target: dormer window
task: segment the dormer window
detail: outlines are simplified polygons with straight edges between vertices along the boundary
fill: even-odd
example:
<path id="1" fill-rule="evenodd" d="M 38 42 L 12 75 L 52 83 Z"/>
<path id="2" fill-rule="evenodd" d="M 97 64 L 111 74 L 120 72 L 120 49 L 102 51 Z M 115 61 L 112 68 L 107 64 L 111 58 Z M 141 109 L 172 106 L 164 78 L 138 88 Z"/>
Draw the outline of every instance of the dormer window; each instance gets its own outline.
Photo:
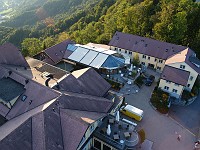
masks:
<path id="1" fill-rule="evenodd" d="M 27 99 L 27 96 L 25 95 L 23 95 L 21 99 L 23 102 Z"/>
<path id="2" fill-rule="evenodd" d="M 144 54 L 142 58 L 146 59 L 146 54 L 145 56 Z"/>
<path id="3" fill-rule="evenodd" d="M 192 81 L 193 80 L 193 76 L 190 76 L 190 80 Z"/>
<path id="4" fill-rule="evenodd" d="M 180 65 L 181 70 L 182 69 L 185 69 L 185 65 Z"/>

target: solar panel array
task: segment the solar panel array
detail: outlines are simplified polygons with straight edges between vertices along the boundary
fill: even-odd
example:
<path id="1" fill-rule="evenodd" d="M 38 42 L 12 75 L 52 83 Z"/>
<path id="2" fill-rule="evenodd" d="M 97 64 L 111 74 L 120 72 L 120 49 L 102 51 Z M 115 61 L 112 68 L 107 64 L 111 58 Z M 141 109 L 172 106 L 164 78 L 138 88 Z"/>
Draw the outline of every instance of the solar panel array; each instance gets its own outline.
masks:
<path id="1" fill-rule="evenodd" d="M 110 50 L 104 50 L 104 51 L 102 50 L 90 49 L 86 47 L 84 47 L 78 46 L 76 50 L 68 57 L 68 59 L 84 64 L 98 69 L 100 68 L 109 56 L 111 54 L 117 53 L 115 52 L 111 52 L 112 51 Z M 110 51 L 110 52 L 106 52 L 109 51 Z"/>

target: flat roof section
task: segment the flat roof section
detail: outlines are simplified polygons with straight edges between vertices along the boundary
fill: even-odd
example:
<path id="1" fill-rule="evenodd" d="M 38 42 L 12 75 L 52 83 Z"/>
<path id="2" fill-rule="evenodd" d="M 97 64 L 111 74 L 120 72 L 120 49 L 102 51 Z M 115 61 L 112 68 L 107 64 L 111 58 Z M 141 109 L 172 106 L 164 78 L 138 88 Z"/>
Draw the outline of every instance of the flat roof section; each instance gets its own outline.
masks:
<path id="1" fill-rule="evenodd" d="M 0 101 L 2 101 L 6 103 L 10 102 L 20 96 L 25 90 L 24 86 L 21 84 L 10 78 L 3 78 L 1 79 L 0 80 Z"/>

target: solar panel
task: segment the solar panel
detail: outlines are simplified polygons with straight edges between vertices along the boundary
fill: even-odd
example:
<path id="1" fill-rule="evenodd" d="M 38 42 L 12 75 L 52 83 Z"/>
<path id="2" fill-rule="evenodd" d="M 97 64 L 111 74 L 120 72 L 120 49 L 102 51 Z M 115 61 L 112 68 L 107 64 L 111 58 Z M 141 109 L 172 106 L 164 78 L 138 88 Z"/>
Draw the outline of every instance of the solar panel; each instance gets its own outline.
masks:
<path id="1" fill-rule="evenodd" d="M 78 47 L 68 58 L 77 62 L 80 62 L 83 58 L 89 51 L 90 50 L 80 47 Z"/>
<path id="2" fill-rule="evenodd" d="M 90 66 L 94 67 L 95 68 L 100 68 L 105 61 L 108 57 L 110 55 L 102 54 L 104 53 L 99 53 L 95 59 L 91 62 Z"/>
<path id="3" fill-rule="evenodd" d="M 95 58 L 98 54 L 98 52 L 90 50 L 80 62 L 84 64 L 89 65 Z"/>

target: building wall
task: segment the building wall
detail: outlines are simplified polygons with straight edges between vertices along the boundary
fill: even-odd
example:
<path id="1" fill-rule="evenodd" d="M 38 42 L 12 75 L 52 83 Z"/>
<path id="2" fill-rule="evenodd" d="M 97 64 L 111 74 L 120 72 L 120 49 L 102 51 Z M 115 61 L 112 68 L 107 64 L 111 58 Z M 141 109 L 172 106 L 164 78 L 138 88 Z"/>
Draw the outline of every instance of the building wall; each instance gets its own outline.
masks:
<path id="1" fill-rule="evenodd" d="M 192 89 L 195 82 L 197 78 L 198 74 L 198 73 L 187 64 L 184 62 L 180 63 L 176 63 L 170 64 L 167 65 L 170 66 L 181 69 L 180 66 L 180 65 L 184 65 L 185 67 L 186 68 L 181 70 L 185 70 L 190 72 L 190 77 L 189 75 L 187 86 L 189 84 L 190 84 L 189 88 L 188 86 L 185 88 L 190 91 L 192 90 L 190 89 Z M 191 79 L 192 77 L 192 81 Z"/>
<path id="2" fill-rule="evenodd" d="M 117 149 L 104 142 L 100 140 L 95 137 L 93 137 L 93 148 L 96 150 L 104 150 L 103 145 L 109 146 L 108 147 L 112 150 L 117 150 Z M 98 149 L 94 147 L 94 140 L 96 140 L 100 142 L 101 142 L 101 149 Z"/>
<path id="3" fill-rule="evenodd" d="M 83 145 L 90 137 L 93 132 L 96 128 L 101 120 L 101 119 L 97 121 L 90 125 L 87 130 L 84 136 L 85 137 L 83 137 L 78 149 L 80 149 Z M 91 149 L 92 144 L 92 140 L 89 140 L 87 144 L 84 146 L 83 150 L 87 150 Z"/>
<path id="4" fill-rule="evenodd" d="M 167 82 L 166 80 L 160 79 L 159 88 L 160 88 L 164 91 L 170 94 L 170 95 L 175 97 L 178 98 L 181 96 L 184 88 L 184 86 L 180 85 L 175 85 L 175 83 L 171 82 Z M 167 89 L 169 90 L 165 89 L 165 86 L 169 87 L 169 89 Z M 177 93 L 173 92 L 173 89 L 177 90 L 177 92 L 175 92 Z"/>
<path id="5" fill-rule="evenodd" d="M 118 52 L 119 53 L 124 53 L 128 55 L 128 57 L 129 55 L 131 59 L 133 62 L 133 58 L 134 59 L 136 55 L 138 55 L 140 63 L 141 64 L 145 65 L 147 67 L 150 65 L 148 64 L 152 64 L 154 69 L 156 69 L 156 70 L 161 72 L 163 69 L 165 65 L 165 60 L 160 59 L 150 56 L 146 55 L 142 56 L 144 55 L 142 54 L 128 50 L 126 50 L 124 49 L 111 46 L 111 50 L 114 50 Z"/>

